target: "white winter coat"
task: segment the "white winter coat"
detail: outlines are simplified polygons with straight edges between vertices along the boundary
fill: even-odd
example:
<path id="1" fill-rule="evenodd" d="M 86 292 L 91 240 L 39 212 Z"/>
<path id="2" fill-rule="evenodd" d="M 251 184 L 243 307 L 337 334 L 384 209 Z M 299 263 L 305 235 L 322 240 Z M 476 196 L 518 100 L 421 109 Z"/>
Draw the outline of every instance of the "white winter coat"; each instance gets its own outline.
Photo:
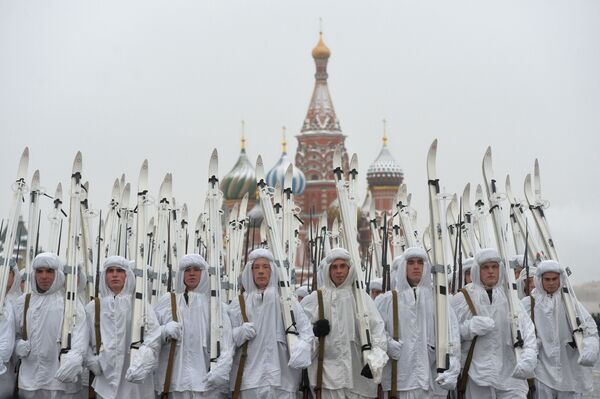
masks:
<path id="1" fill-rule="evenodd" d="M 320 288 L 323 296 L 324 316 L 329 322 L 331 331 L 325 338 L 325 346 L 323 366 L 323 389 L 336 390 L 344 389 L 366 397 L 375 397 L 377 393 L 377 386 L 372 379 L 367 379 L 360 374 L 364 366 L 362 353 L 360 345 L 359 324 L 356 314 L 356 305 L 352 290 L 352 284 L 356 278 L 356 270 L 349 260 L 347 251 L 337 248 L 332 250 L 325 263 L 322 270 L 323 284 Z M 365 310 L 368 315 L 372 346 L 384 352 L 388 349 L 383 321 L 372 299 L 365 291 L 361 291 L 365 305 Z M 329 269 L 332 262 L 336 259 L 345 257 L 350 267 L 349 274 L 344 282 L 338 287 L 331 281 Z M 317 292 L 313 291 L 308 297 L 305 297 L 301 303 L 312 324 L 319 319 Z M 311 387 L 315 387 L 317 368 L 316 352 L 311 365 L 308 370 Z"/>
<path id="2" fill-rule="evenodd" d="M 181 260 L 176 285 L 176 301 L 178 322 L 182 325 L 182 334 L 181 339 L 177 341 L 172 373 L 170 392 L 182 392 L 186 391 L 201 392 L 206 392 L 206 377 L 210 364 L 210 277 L 207 271 L 207 265 L 203 258 L 198 255 L 186 255 Z M 223 324 L 223 330 L 220 339 L 220 356 L 210 372 L 216 375 L 223 384 L 221 391 L 229 392 L 229 375 L 231 367 L 233 352 L 233 344 L 231 336 L 231 325 L 226 310 L 226 305 L 223 303 L 221 315 Z M 163 391 L 169 353 L 171 344 L 163 339 L 163 344 L 156 373 L 155 384 L 155 389 L 158 393 Z M 201 268 L 202 272 L 199 284 L 194 290 L 188 292 L 188 304 L 183 295 L 185 287 L 183 280 L 185 269 L 192 266 L 197 266 Z M 162 327 L 169 322 L 173 321 L 171 306 L 171 294 L 167 293 L 159 301 L 155 309 L 158 320 Z M 199 258 L 201 262 L 187 263 L 186 259 L 193 257 Z"/>
<path id="3" fill-rule="evenodd" d="M 0 398 L 10 397 L 13 393 L 15 381 L 15 376 L 11 360 L 14 347 L 16 334 L 15 329 L 15 317 L 13 308 L 10 301 L 5 301 L 3 312 L 0 315 Z"/>
<path id="4" fill-rule="evenodd" d="M 483 249 L 475 255 L 476 264 L 471 268 L 471 277 L 473 282 L 465 287 L 473 302 L 478 316 L 487 316 L 494 320 L 495 326 L 492 331 L 477 338 L 472 362 L 468 373 L 470 378 L 479 386 L 488 386 L 499 390 L 527 392 L 528 388 L 526 380 L 513 378 L 512 374 L 516 365 L 516 360 L 511 337 L 511 323 L 509 319 L 508 301 L 505 286 L 506 272 L 504 267 L 500 264 L 500 277 L 492 292 L 492 304 L 480 279 L 480 265 L 490 260 L 490 256 L 500 263 L 500 260 L 495 250 Z M 535 367 L 537 352 L 534 327 L 528 315 L 522 305 L 516 302 L 521 334 L 524 342 L 521 361 L 531 372 Z M 463 348 L 469 348 L 474 337 L 471 325 L 472 314 L 462 293 L 458 293 L 452 300 L 452 305 L 458 319 Z"/>
<path id="5" fill-rule="evenodd" d="M 431 279 L 431 267 L 425 251 L 419 248 L 408 248 L 401 257 L 396 258 L 394 262 L 399 264 L 396 280 L 394 284 L 398 299 L 398 316 L 399 338 L 403 343 L 401 357 L 397 364 L 397 386 L 399 391 L 407 391 L 417 389 L 428 391 L 437 390 L 443 392 L 434 381 L 437 376 L 435 361 L 435 347 L 436 343 L 435 326 L 435 304 L 433 296 L 433 287 Z M 451 354 L 450 360 L 452 377 L 456 379 L 460 371 L 460 337 L 456 317 L 453 310 L 449 306 L 450 337 L 449 346 Z M 389 341 L 393 338 L 393 305 L 392 292 L 387 292 L 378 297 L 375 302 L 385 324 L 385 330 Z M 423 274 L 419 283 L 416 287 L 412 288 L 406 278 L 406 264 L 408 258 L 418 257 L 424 260 Z M 388 392 L 391 388 L 391 358 L 385 368 L 382 381 L 382 389 Z"/>
<path id="6" fill-rule="evenodd" d="M 561 287 L 565 282 L 566 276 L 563 268 L 553 261 L 544 261 L 540 264 L 534 277 L 536 286 L 532 296 L 535 300 L 534 316 L 539 350 L 538 363 L 535 370 L 537 379 L 549 387 L 558 391 L 584 393 L 589 392 L 592 388 L 592 367 L 584 367 L 578 364 L 579 351 L 573 348 L 569 344 L 573 339 L 567 319 L 560 289 L 553 294 L 549 294 L 543 289 L 541 276 L 548 271 L 560 273 Z M 598 353 L 598 333 L 595 321 L 581 304 L 577 302 L 578 311 L 584 336 L 584 350 L 591 350 Z M 530 314 L 531 304 L 530 297 L 525 297 L 522 302 L 528 314 Z"/>
<path id="7" fill-rule="evenodd" d="M 241 281 L 245 290 L 244 295 L 247 315 L 249 322 L 253 323 L 256 331 L 256 336 L 248 342 L 247 352 L 248 356 L 245 365 L 241 388 L 242 396 L 245 390 L 252 390 L 257 393 L 262 392 L 272 395 L 277 391 L 285 391 L 288 395 L 282 392 L 281 396 L 293 396 L 298 389 L 301 377 L 301 370 L 289 367 L 288 363 L 290 359 L 283 322 L 280 301 L 277 286 L 279 282 L 275 265 L 271 253 L 264 249 L 257 249 L 250 254 L 249 259 L 242 272 Z M 312 332 L 312 327 L 298 302 L 293 297 L 292 306 L 299 335 L 298 342 L 293 350 L 305 350 L 308 357 L 313 344 L 314 336 Z M 255 286 L 252 274 L 252 264 L 254 260 L 260 258 L 265 258 L 271 260 L 271 273 L 269 283 L 266 289 L 262 292 Z M 240 309 L 239 299 L 237 296 L 231 303 L 228 310 L 233 330 L 233 341 L 242 344 L 236 337 L 243 322 Z M 231 390 L 234 388 L 240 359 L 239 347 L 234 357 L 230 378 Z"/>
<path id="8" fill-rule="evenodd" d="M 31 288 L 31 296 L 27 316 L 27 336 L 31 348 L 29 355 L 21 359 L 21 364 L 18 379 L 19 390 L 32 391 L 40 390 L 55 391 L 63 391 L 69 395 L 78 392 L 81 387 L 81 375 L 75 383 L 64 383 L 55 378 L 55 374 L 60 366 L 59 356 L 61 348 L 60 342 L 64 309 L 64 285 L 65 279 L 62 263 L 55 254 L 43 253 L 35 257 L 33 265 L 34 275 L 28 280 Z M 76 352 L 83 358 L 87 350 L 87 342 L 88 332 L 83 304 L 77 299 L 76 306 L 76 318 L 71 340 L 71 351 Z M 39 267 L 47 267 L 55 270 L 55 278 L 50 288 L 44 293 L 39 293 L 35 280 L 35 270 Z M 23 324 L 24 304 L 26 295 L 21 295 L 16 302 L 15 311 L 17 338 L 21 339 Z"/>
<path id="9" fill-rule="evenodd" d="M 130 363 L 131 325 L 133 309 L 133 296 L 135 289 L 135 276 L 127 261 L 120 257 L 111 257 L 106 260 L 100 276 L 100 329 L 102 345 L 100 349 L 99 358 L 102 374 L 94 377 L 93 388 L 104 399 L 113 399 L 117 398 L 134 399 L 152 398 L 154 394 L 153 377 L 151 371 L 141 383 L 133 383 L 126 381 L 125 376 Z M 148 304 L 147 323 L 144 333 L 144 346 L 154 350 L 156 360 L 160 346 L 160 329 L 154 312 L 150 304 Z M 109 288 L 106 282 L 106 269 L 111 266 L 115 266 L 125 269 L 127 275 L 125 285 L 119 294 L 115 295 Z M 87 318 L 89 326 L 89 346 L 88 357 L 96 354 L 95 326 L 95 304 L 92 300 L 86 307 Z M 118 265 L 110 262 L 114 258 L 121 258 L 124 262 Z"/>

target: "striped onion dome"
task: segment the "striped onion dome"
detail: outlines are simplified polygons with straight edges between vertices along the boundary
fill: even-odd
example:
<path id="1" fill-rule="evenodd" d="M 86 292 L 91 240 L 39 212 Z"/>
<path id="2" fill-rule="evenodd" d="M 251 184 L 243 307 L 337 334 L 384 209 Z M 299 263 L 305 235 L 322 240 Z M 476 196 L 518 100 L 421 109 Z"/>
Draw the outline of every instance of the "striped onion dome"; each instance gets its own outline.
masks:
<path id="1" fill-rule="evenodd" d="M 249 160 L 246 153 L 244 143 L 242 143 L 242 148 L 239 156 L 232 170 L 223 177 L 220 186 L 226 200 L 241 200 L 247 192 L 249 195 L 249 199 L 254 199 L 256 192 L 256 180 L 255 169 L 253 165 Z"/>
<path id="2" fill-rule="evenodd" d="M 266 181 L 269 186 L 274 187 L 278 184 L 283 188 L 285 176 L 288 166 L 292 163 L 288 157 L 286 147 L 287 143 L 285 139 L 285 127 L 284 129 L 282 147 L 282 153 L 280 158 L 272 169 L 266 174 Z M 294 195 L 299 195 L 303 193 L 306 185 L 306 180 L 303 172 L 298 168 L 294 166 L 293 169 L 292 191 Z"/>
<path id="3" fill-rule="evenodd" d="M 373 163 L 369 167 L 367 171 L 367 181 L 369 186 L 398 186 L 402 183 L 404 175 L 402 169 L 399 164 L 392 155 L 387 146 L 387 135 L 384 134 L 383 142 L 383 146 L 379 154 Z"/>

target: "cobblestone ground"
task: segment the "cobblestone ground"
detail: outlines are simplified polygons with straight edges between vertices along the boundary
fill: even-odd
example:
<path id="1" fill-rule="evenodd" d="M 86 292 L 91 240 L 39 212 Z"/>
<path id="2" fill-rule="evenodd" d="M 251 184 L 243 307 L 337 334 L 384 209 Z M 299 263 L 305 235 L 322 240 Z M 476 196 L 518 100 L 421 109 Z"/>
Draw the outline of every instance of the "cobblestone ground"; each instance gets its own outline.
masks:
<path id="1" fill-rule="evenodd" d="M 599 361 L 593 371 L 594 390 L 591 394 L 587 395 L 584 396 L 585 399 L 600 399 L 600 363 Z"/>

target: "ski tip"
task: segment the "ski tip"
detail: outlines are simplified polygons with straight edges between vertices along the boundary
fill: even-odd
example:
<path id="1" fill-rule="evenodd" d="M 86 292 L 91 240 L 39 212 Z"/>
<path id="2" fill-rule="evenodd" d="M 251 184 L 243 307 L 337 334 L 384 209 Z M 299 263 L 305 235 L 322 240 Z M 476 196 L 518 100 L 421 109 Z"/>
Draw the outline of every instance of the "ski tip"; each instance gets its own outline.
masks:
<path id="1" fill-rule="evenodd" d="M 29 148 L 27 147 L 26 146 L 20 158 L 19 163 L 17 174 L 17 180 L 25 180 L 27 176 L 27 172 L 29 163 Z"/>
<path id="2" fill-rule="evenodd" d="M 116 200 L 118 195 L 119 195 L 120 189 L 120 183 L 119 179 L 116 179 L 113 184 L 112 192 L 111 195 L 113 200 Z"/>
<path id="3" fill-rule="evenodd" d="M 287 168 L 284 177 L 284 189 L 292 188 L 293 182 L 293 165 L 290 163 Z"/>
<path id="4" fill-rule="evenodd" d="M 338 168 L 342 169 L 342 156 L 340 148 L 335 148 L 333 156 L 333 166 L 334 170 Z"/>
<path id="5" fill-rule="evenodd" d="M 146 159 L 144 159 L 140 170 L 140 174 L 145 171 L 146 174 L 148 170 L 148 160 Z"/>
<path id="6" fill-rule="evenodd" d="M 35 191 L 39 190 L 40 186 L 40 174 L 39 170 L 36 169 L 34 172 L 31 182 L 31 191 Z"/>
<path id="7" fill-rule="evenodd" d="M 409 206 L 410 208 L 410 205 L 412 197 L 412 193 L 408 193 L 406 201 L 408 207 Z M 413 212 L 417 212 L 415 211 L 413 210 Z"/>
<path id="8" fill-rule="evenodd" d="M 62 184 L 59 182 L 56 189 L 54 199 L 57 199 L 62 200 Z"/>
<path id="9" fill-rule="evenodd" d="M 350 165 L 350 171 L 355 172 L 359 171 L 358 170 L 358 157 L 356 153 L 353 153 L 351 158 Z"/>
<path id="10" fill-rule="evenodd" d="M 81 173 L 82 169 L 82 155 L 80 151 L 79 150 L 76 154 L 75 158 L 74 158 L 72 170 L 72 174 Z"/>
<path id="11" fill-rule="evenodd" d="M 428 166 L 431 164 L 435 165 L 435 160 L 436 158 L 438 141 L 436 137 L 432 143 L 428 151 L 427 158 Z"/>
<path id="12" fill-rule="evenodd" d="M 261 180 L 265 181 L 265 175 L 263 162 L 262 157 L 261 155 L 258 155 L 256 162 L 256 169 L 255 167 L 256 179 L 257 183 L 261 183 Z"/>
<path id="13" fill-rule="evenodd" d="M 212 151 L 209 164 L 209 182 L 211 182 L 216 179 L 218 182 L 218 153 L 216 148 Z"/>

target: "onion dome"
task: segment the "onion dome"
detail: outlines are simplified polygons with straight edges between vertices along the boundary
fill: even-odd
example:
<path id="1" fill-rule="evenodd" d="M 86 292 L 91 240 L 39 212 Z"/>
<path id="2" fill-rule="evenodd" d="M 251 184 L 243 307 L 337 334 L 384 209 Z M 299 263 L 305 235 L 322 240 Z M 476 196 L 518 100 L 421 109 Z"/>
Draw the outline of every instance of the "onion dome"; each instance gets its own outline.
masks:
<path id="1" fill-rule="evenodd" d="M 289 165 L 292 164 L 287 154 L 287 142 L 285 138 L 285 127 L 283 131 L 282 152 L 281 156 L 273 168 L 266 174 L 266 181 L 269 186 L 274 187 L 278 184 L 283 188 L 284 184 L 285 174 Z M 293 174 L 292 191 L 294 195 L 299 195 L 303 193 L 306 185 L 306 180 L 303 172 L 299 168 L 295 167 L 293 169 Z"/>
<path id="2" fill-rule="evenodd" d="M 224 199 L 229 200 L 241 200 L 246 193 L 248 193 L 250 199 L 254 199 L 256 191 L 256 178 L 254 166 L 248 159 L 245 148 L 245 139 L 243 133 L 242 133 L 240 154 L 232 170 L 224 176 L 221 182 L 220 187 L 224 195 Z"/>
<path id="3" fill-rule="evenodd" d="M 313 58 L 318 59 L 326 59 L 330 57 L 331 53 L 330 49 L 326 46 L 323 40 L 323 35 L 321 31 L 319 35 L 319 40 L 316 46 L 313 48 L 312 53 Z"/>
<path id="4" fill-rule="evenodd" d="M 367 171 L 367 181 L 369 186 L 398 186 L 402 183 L 404 175 L 399 163 L 393 157 L 387 146 L 387 135 L 384 128 L 383 146 L 379 154 L 373 163 L 369 167 Z"/>
<path id="5" fill-rule="evenodd" d="M 259 203 L 260 202 L 256 202 L 253 208 L 248 212 L 249 226 L 249 227 L 258 229 L 262 223 L 264 216 L 262 209 Z"/>

